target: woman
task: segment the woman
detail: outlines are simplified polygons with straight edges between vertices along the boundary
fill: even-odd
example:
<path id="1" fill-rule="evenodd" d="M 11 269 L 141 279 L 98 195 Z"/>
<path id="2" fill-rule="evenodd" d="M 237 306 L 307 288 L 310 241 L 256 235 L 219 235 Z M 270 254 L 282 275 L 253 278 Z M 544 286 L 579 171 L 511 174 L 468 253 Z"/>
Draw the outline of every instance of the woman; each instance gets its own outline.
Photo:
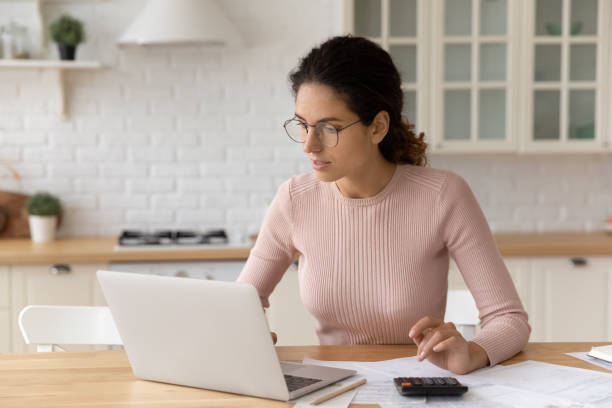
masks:
<path id="1" fill-rule="evenodd" d="M 480 208 L 466 182 L 455 173 L 426 167 L 424 134 L 415 135 L 410 124 L 401 117 L 403 103 L 400 76 L 388 53 L 374 43 L 364 38 L 346 36 L 332 38 L 310 52 L 290 76 L 295 99 L 295 117 L 284 124 L 291 139 L 302 143 L 315 172 L 296 176 L 281 185 L 265 216 L 259 236 L 238 281 L 251 283 L 257 288 L 264 308 L 269 306 L 268 297 L 299 251 L 300 295 L 306 307 L 319 323 L 317 333 L 322 344 L 417 344 L 419 358 L 459 374 L 497 363 L 519 352 L 526 343 L 530 332 L 527 317 Z M 451 322 L 444 322 L 449 255 L 455 259 L 479 309 L 483 330 L 471 341 L 466 341 Z"/>

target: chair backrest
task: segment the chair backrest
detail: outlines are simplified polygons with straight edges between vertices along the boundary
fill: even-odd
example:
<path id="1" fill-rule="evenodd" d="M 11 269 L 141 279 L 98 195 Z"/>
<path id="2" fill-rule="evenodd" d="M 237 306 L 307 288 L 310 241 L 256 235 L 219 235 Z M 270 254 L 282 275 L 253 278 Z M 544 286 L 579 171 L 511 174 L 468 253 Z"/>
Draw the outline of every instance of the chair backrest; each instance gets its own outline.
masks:
<path id="1" fill-rule="evenodd" d="M 24 308 L 19 314 L 19 326 L 26 344 L 37 344 L 37 351 L 47 351 L 62 350 L 57 345 L 62 344 L 75 345 L 79 344 L 96 345 L 123 345 L 109 308 L 105 307 L 83 306 L 65 306 L 31 305 Z"/>
<path id="2" fill-rule="evenodd" d="M 475 335 L 476 327 L 480 324 L 479 313 L 471 292 L 468 290 L 449 290 L 447 294 L 447 299 L 445 317 L 445 321 L 453 322 L 457 327 L 458 331 L 468 340 L 472 339 Z"/>

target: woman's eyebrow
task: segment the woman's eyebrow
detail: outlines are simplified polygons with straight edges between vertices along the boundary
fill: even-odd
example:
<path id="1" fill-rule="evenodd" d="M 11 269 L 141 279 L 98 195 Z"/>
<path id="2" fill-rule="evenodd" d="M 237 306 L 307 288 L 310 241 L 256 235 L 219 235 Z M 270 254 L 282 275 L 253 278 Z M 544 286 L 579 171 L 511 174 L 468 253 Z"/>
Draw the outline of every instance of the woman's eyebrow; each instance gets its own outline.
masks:
<path id="1" fill-rule="evenodd" d="M 323 122 L 335 121 L 340 122 L 341 120 L 341 119 L 334 117 L 324 117 L 326 118 L 319 119 L 316 123 Z M 295 112 L 295 116 L 300 119 L 306 122 L 305 118 L 296 113 Z"/>

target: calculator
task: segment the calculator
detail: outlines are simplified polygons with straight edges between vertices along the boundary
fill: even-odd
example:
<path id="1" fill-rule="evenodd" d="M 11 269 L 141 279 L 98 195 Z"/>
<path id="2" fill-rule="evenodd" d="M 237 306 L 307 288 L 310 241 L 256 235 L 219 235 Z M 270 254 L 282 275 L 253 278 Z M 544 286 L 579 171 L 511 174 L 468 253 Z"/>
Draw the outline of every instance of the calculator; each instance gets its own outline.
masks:
<path id="1" fill-rule="evenodd" d="M 457 379 L 450 377 L 395 377 L 394 382 L 396 388 L 401 395 L 408 396 L 459 396 L 463 394 L 468 390 L 467 386 L 461 384 Z"/>

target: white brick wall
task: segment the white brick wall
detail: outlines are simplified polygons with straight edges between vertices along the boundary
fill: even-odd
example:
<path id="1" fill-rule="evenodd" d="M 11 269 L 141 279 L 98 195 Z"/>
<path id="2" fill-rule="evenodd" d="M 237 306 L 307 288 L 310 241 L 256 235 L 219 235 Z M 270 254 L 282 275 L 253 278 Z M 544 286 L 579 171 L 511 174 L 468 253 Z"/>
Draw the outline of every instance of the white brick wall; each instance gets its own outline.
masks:
<path id="1" fill-rule="evenodd" d="M 479 155 L 442 156 L 432 157 L 431 166 L 445 168 L 461 173 L 470 184 L 491 226 L 494 231 L 540 231 L 595 230 L 601 229 L 603 223 L 612 212 L 612 164 L 608 155 L 545 155 L 490 155 L 486 157 Z"/>
<path id="2" fill-rule="evenodd" d="M 57 95 L 50 71 L 0 70 L 0 189 L 29 192 L 47 190 L 59 195 L 67 209 L 60 232 L 62 236 L 115 235 L 122 228 L 227 228 L 234 237 L 257 231 L 267 206 L 280 183 L 291 175 L 311 169 L 300 146 L 286 139 L 280 124 L 292 114 L 294 107 L 286 75 L 310 47 L 341 31 L 342 1 L 332 0 L 224 0 L 219 2 L 247 41 L 246 49 L 210 49 L 201 47 L 117 48 L 115 41 L 144 4 L 143 0 L 113 0 L 101 2 L 43 2 L 45 24 L 65 11 L 85 21 L 89 41 L 78 49 L 78 59 L 97 59 L 106 66 L 101 70 L 66 73 L 69 119 L 63 122 L 57 114 Z M 450 169 L 464 176 L 471 185 L 494 231 L 574 230 L 595 229 L 612 210 L 612 165 L 606 156 L 590 155 L 560 156 L 464 155 L 431 157 L 431 166 Z M 0 26 L 12 18 L 31 25 L 27 3 L 0 2 Z M 13 180 L 3 163 L 12 165 L 23 176 L 21 181 Z M 49 47 L 49 58 L 58 58 L 54 46 Z"/>

